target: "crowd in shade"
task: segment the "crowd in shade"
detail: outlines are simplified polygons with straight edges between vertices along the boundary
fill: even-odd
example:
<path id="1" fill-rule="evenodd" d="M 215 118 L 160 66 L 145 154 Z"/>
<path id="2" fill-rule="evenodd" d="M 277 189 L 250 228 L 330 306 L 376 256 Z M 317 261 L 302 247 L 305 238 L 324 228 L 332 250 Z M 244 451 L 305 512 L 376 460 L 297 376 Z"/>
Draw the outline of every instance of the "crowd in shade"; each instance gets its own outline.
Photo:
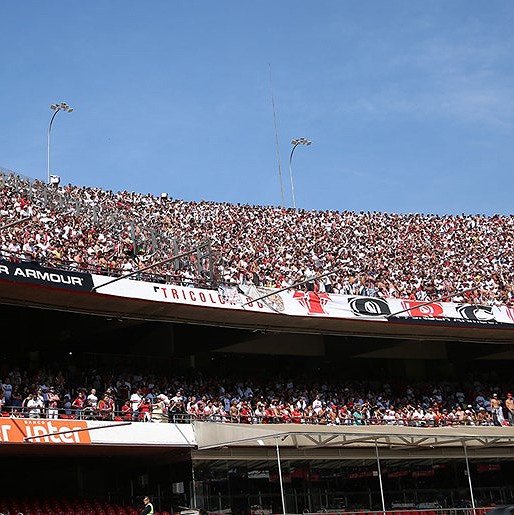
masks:
<path id="1" fill-rule="evenodd" d="M 115 193 L 92 187 L 50 186 L 38 181 L 29 181 L 14 175 L 0 175 L 0 260 L 40 261 L 44 265 L 120 276 L 144 268 L 149 272 L 139 277 L 194 286 L 214 288 L 221 284 L 253 284 L 266 287 L 282 288 L 305 281 L 302 286 L 323 292 L 389 298 L 405 298 L 427 301 L 444 297 L 455 302 L 514 306 L 514 216 L 456 215 L 336 211 L 310 211 L 272 206 L 259 206 L 184 200 L 125 191 Z M 204 254 L 192 253 L 182 260 L 162 261 L 206 243 L 210 246 L 212 261 Z"/>
<path id="2" fill-rule="evenodd" d="M 32 372 L 17 367 L 4 373 L 0 383 L 0 410 L 3 417 L 64 418 L 188 423 L 194 420 L 234 423 L 277 423 L 339 425 L 367 425 L 380 424 L 427 427 L 463 425 L 514 425 L 514 400 L 506 385 L 477 380 L 460 382 L 407 383 L 401 382 L 393 384 L 368 381 L 316 381 L 310 376 L 259 381 L 247 378 L 208 376 L 198 372 L 190 376 L 171 377 L 125 372 L 115 373 L 98 370 L 70 374 L 62 370 L 42 369 Z"/>

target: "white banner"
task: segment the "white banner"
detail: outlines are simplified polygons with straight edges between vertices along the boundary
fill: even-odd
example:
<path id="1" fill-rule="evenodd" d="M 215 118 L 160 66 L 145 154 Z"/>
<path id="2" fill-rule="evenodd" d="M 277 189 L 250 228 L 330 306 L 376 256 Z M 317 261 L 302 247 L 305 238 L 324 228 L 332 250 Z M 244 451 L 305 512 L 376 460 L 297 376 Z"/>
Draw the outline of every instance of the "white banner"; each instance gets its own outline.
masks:
<path id="1" fill-rule="evenodd" d="M 386 299 L 375 297 L 364 297 L 292 290 L 277 290 L 249 285 L 219 287 L 218 291 L 124 279 L 109 283 L 112 279 L 108 277 L 93 275 L 93 282 L 97 293 L 135 299 L 140 299 L 175 304 L 182 304 L 230 310 L 240 310 L 265 313 L 276 313 L 284 315 L 320 317 L 344 319 L 364 319 L 387 322 L 389 320 L 411 321 L 421 320 L 435 323 L 439 322 L 472 325 L 494 325 L 503 324 L 514 325 L 514 309 L 504 306 L 483 306 L 445 302 L 433 302 L 428 305 L 424 302 L 401 299 Z"/>

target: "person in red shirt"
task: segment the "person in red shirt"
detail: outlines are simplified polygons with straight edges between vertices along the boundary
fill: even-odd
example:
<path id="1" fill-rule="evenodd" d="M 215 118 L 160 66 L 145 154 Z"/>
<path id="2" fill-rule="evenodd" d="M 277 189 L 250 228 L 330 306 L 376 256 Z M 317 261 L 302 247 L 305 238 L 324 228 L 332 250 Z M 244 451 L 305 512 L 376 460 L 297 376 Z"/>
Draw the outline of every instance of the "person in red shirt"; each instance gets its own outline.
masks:
<path id="1" fill-rule="evenodd" d="M 351 415 L 348 410 L 346 406 L 347 405 L 343 405 L 339 407 L 338 412 L 339 423 L 342 424 L 346 425 L 351 423 Z"/>
<path id="2" fill-rule="evenodd" d="M 140 402 L 139 407 L 139 420 L 145 422 L 150 422 L 151 420 L 151 404 L 148 398 L 144 397 L 143 397 Z"/>
<path id="3" fill-rule="evenodd" d="M 98 407 L 98 412 L 100 420 L 113 420 L 114 410 L 114 404 L 108 394 L 105 394 L 103 398 L 99 400 Z"/>
<path id="4" fill-rule="evenodd" d="M 83 418 L 83 414 L 86 401 L 86 397 L 84 391 L 80 389 L 77 396 L 72 403 L 72 407 L 75 408 L 75 416 L 78 420 Z"/>
<path id="5" fill-rule="evenodd" d="M 291 415 L 290 408 L 286 405 L 284 404 L 279 406 L 279 414 L 281 418 L 280 422 L 283 423 L 290 423 L 291 421 Z"/>
<path id="6" fill-rule="evenodd" d="M 244 401 L 241 406 L 239 413 L 240 419 L 240 423 L 251 423 L 252 421 L 252 411 L 250 407 L 246 401 Z"/>
<path id="7" fill-rule="evenodd" d="M 264 413 L 263 423 L 274 423 L 275 421 L 275 414 L 273 408 L 268 404 L 267 403 Z"/>
<path id="8" fill-rule="evenodd" d="M 121 418 L 124 420 L 132 420 L 132 409 L 131 407 L 130 400 L 126 400 L 124 404 L 122 405 L 121 410 Z"/>
<path id="9" fill-rule="evenodd" d="M 295 406 L 291 413 L 291 419 L 293 423 L 301 423 L 302 413 L 298 406 Z"/>

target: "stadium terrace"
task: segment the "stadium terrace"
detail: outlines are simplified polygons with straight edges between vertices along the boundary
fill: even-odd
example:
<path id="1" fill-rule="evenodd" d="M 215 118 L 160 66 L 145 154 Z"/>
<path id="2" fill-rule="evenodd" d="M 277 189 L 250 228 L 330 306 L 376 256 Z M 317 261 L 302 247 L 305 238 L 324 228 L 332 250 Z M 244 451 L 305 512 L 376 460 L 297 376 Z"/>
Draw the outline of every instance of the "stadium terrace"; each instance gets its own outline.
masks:
<path id="1" fill-rule="evenodd" d="M 10 175 L 2 178 L 0 217 L 4 229 L 0 235 L 0 255 L 5 259 L 36 261 L 45 265 L 115 275 L 125 274 L 157 264 L 139 277 L 172 283 L 216 288 L 219 284 L 252 284 L 258 286 L 281 288 L 306 280 L 306 288 L 314 291 L 371 297 L 412 299 L 423 302 L 449 295 L 445 300 L 482 305 L 513 306 L 513 235 L 514 221 L 512 217 L 471 215 L 452 216 L 293 210 L 283 208 L 207 202 L 189 202 L 127 192 L 115 193 L 94 188 L 67 187 L 56 189 L 37 181 L 32 182 Z M 161 261 L 202 245 L 208 237 L 212 248 L 209 255 L 192 254 L 158 266 Z"/>
<path id="2" fill-rule="evenodd" d="M 148 495 L 160 515 L 327 513 L 437 515 L 485 515 L 494 504 L 514 503 L 514 409 L 512 373 L 514 354 L 514 218 L 510 216 L 407 214 L 340 211 L 318 211 L 176 199 L 139 193 L 43 182 L 0 170 L 0 302 L 4 336 L 0 361 L 0 454 L 5 471 L 0 512 L 133 515 Z"/>

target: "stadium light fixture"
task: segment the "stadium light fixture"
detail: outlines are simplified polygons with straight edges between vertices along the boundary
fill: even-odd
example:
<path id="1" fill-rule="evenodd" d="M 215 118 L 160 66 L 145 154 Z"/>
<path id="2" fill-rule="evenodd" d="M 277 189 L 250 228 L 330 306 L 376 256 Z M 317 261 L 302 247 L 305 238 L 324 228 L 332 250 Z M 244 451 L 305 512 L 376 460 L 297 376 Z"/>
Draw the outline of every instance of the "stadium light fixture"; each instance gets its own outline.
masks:
<path id="1" fill-rule="evenodd" d="M 47 183 L 49 184 L 51 183 L 50 164 L 50 151 L 51 131 L 54 119 L 58 112 L 62 111 L 66 112 L 71 113 L 73 112 L 73 108 L 64 102 L 59 103 L 50 104 L 50 109 L 54 112 L 50 120 L 47 137 Z"/>
<path id="2" fill-rule="evenodd" d="M 296 202 L 295 197 L 293 177 L 292 168 L 292 160 L 294 152 L 297 146 L 300 145 L 308 146 L 312 144 L 312 141 L 308 140 L 302 137 L 291 140 L 291 144 L 293 145 L 290 155 L 289 160 L 289 168 L 291 188 L 293 205 L 293 208 L 296 209 Z"/>

